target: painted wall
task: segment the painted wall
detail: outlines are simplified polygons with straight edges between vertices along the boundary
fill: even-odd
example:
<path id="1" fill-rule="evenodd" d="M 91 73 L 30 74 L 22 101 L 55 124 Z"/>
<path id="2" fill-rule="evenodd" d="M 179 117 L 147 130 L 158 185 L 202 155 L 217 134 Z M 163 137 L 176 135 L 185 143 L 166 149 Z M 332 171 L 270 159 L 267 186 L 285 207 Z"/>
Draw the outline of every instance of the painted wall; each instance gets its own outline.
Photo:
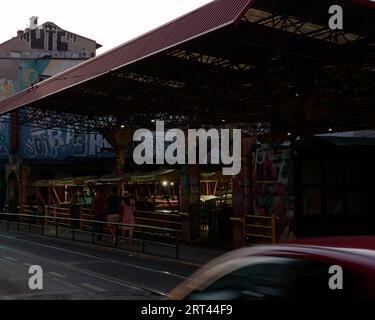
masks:
<path id="1" fill-rule="evenodd" d="M 53 23 L 47 22 L 33 30 L 27 29 L 24 31 L 19 31 L 15 37 L 0 45 L 0 57 L 9 56 L 23 58 L 39 58 L 48 55 L 52 58 L 86 59 L 95 56 L 97 45 L 95 41 L 64 30 Z"/>
<path id="2" fill-rule="evenodd" d="M 23 90 L 29 87 L 31 83 L 35 83 L 40 81 L 42 77 L 49 77 L 78 64 L 83 61 L 78 60 L 50 59 L 44 59 L 40 60 L 19 60 L 15 61 L 11 60 L 0 60 L 0 101 L 10 96 L 18 91 Z M 10 132 L 9 115 L 5 115 L 0 118 L 0 157 L 6 157 L 9 153 L 9 139 Z M 21 126 L 20 139 L 20 150 L 24 150 L 25 141 L 30 138 L 28 135 L 28 130 Z M 1 77 L 1 74 L 5 74 L 10 78 L 4 77 L 6 76 Z M 74 156 L 73 152 L 69 156 Z M 13 72 L 14 76 L 10 76 Z"/>
<path id="3" fill-rule="evenodd" d="M 77 65 L 82 62 L 81 60 L 59 59 L 46 59 L 32 60 L 29 59 L 25 60 L 0 60 L 0 101 L 19 91 L 28 88 L 32 83 L 36 83 L 38 82 Z"/>
<path id="4" fill-rule="evenodd" d="M 17 92 L 18 85 L 18 81 L 11 80 L 4 77 L 0 77 L 0 100 L 2 100 L 8 97 Z"/>
<path id="5" fill-rule="evenodd" d="M 274 147 L 260 146 L 257 151 L 255 156 L 254 189 L 254 209 L 256 215 L 264 215 L 269 216 L 275 213 L 279 218 L 277 225 L 277 233 L 280 240 L 294 239 L 295 235 L 295 210 L 294 187 L 292 152 L 290 148 L 272 146 Z"/>
<path id="6" fill-rule="evenodd" d="M 52 23 L 46 23 L 37 29 L 19 33 L 18 36 L 0 45 L 0 93 L 0 101 L 20 91 L 28 88 L 33 83 L 37 83 L 47 78 L 62 72 L 81 63 L 86 59 L 95 55 L 97 43 L 94 41 L 63 30 Z M 100 134 L 81 134 L 75 135 L 71 129 L 56 128 L 55 130 L 48 130 L 36 128 L 29 126 L 19 126 L 20 134 L 18 152 L 21 159 L 45 159 L 61 160 L 71 157 L 106 157 L 114 155 L 101 152 L 102 148 L 110 148 L 109 144 Z M 0 121 L 0 157 L 7 157 L 9 153 L 10 129 L 9 116 L 1 116 Z"/>
<path id="7" fill-rule="evenodd" d="M 8 156 L 9 152 L 9 132 L 10 130 L 9 117 L 8 115 L 1 118 L 0 119 L 0 158 L 5 158 Z"/>
<path id="8" fill-rule="evenodd" d="M 61 29 L 53 23 L 48 22 L 32 30 L 18 31 L 17 36 L 5 42 L 0 45 L 0 101 L 20 91 L 26 89 L 32 85 L 64 71 L 90 58 L 95 56 L 98 46 L 96 42 Z M 11 135 L 11 131 L 18 128 L 10 126 L 9 116 L 1 116 L 0 121 L 0 169 L 5 165 L 4 177 L 7 182 L 7 192 L 1 191 L 1 177 L 0 181 L 0 206 L 5 194 L 10 209 L 15 210 L 18 203 L 23 203 L 27 200 L 30 177 L 30 168 L 20 165 L 16 160 L 28 159 L 59 160 L 74 157 L 103 157 L 108 155 L 101 152 L 102 148 L 110 148 L 108 144 L 101 135 L 75 135 L 71 129 L 59 129 L 51 130 L 39 129 L 29 126 L 18 126 L 19 134 L 17 148 L 18 157 L 9 159 Z"/>

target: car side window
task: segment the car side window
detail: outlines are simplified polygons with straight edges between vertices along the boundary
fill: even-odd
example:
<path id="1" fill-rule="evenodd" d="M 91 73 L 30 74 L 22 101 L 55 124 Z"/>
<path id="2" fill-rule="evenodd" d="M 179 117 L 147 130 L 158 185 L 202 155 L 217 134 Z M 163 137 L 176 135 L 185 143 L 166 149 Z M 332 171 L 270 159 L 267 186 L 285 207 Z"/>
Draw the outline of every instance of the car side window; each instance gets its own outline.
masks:
<path id="1" fill-rule="evenodd" d="M 344 270 L 344 290 L 334 290 L 330 289 L 328 283 L 331 276 L 328 271 L 331 265 L 324 263 L 306 259 L 285 258 L 277 257 L 268 257 L 267 261 L 254 263 L 248 257 L 248 264 L 235 270 L 230 271 L 217 279 L 204 288 L 200 290 L 192 292 L 187 298 L 189 300 L 236 300 L 269 299 L 341 299 L 352 298 L 356 296 L 361 282 L 359 278 L 353 274 L 350 270 Z"/>
<path id="2" fill-rule="evenodd" d="M 290 278 L 290 288 L 288 298 L 297 299 L 319 299 L 323 300 L 332 299 L 348 299 L 357 298 L 364 280 L 362 278 L 351 270 L 343 267 L 342 270 L 342 279 L 343 289 L 332 289 L 329 285 L 329 279 L 335 275 L 329 273 L 330 264 L 312 260 L 304 259 L 300 260 L 297 260 L 293 267 L 293 277 Z"/>
<path id="3" fill-rule="evenodd" d="M 228 273 L 215 281 L 202 290 L 193 292 L 188 296 L 187 300 L 231 300 L 280 298 L 286 296 L 288 289 L 288 282 L 290 275 L 289 265 L 295 260 L 291 259 L 274 257 L 276 258 L 262 262 L 251 264 Z"/>

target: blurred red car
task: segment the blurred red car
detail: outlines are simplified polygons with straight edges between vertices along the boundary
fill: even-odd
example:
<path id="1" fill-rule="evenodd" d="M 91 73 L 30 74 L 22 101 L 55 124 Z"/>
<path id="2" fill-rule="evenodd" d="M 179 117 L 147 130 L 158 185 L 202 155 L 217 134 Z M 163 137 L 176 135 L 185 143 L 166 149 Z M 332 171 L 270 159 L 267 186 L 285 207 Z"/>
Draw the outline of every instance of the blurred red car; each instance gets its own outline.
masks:
<path id="1" fill-rule="evenodd" d="M 375 299 L 375 237 L 348 237 L 342 238 L 313 239 L 284 244 L 250 247 L 233 251 L 213 260 L 168 294 L 171 299 L 184 300 L 256 300 L 279 299 Z M 335 274 L 329 273 L 330 266 L 340 266 L 342 271 L 342 289 L 332 289 L 329 284 L 330 278 Z"/>

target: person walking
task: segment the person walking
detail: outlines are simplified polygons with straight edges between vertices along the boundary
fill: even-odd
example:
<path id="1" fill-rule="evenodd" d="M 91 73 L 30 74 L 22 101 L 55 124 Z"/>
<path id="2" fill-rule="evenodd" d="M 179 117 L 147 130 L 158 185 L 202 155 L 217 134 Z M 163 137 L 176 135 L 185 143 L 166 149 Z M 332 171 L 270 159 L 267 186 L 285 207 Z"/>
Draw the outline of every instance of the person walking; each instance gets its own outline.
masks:
<path id="1" fill-rule="evenodd" d="M 107 213 L 107 222 L 114 223 L 119 223 L 120 221 L 121 199 L 118 195 L 118 190 L 116 186 L 115 185 L 112 189 L 112 193 L 110 197 L 107 200 L 105 210 Z M 109 227 L 111 234 L 112 238 L 112 242 L 115 242 L 116 240 L 117 229 L 117 225 L 112 225 L 112 223 Z"/>
<path id="2" fill-rule="evenodd" d="M 125 191 L 121 201 L 121 222 L 122 224 L 126 224 L 126 226 L 121 226 L 121 232 L 123 237 L 125 237 L 126 231 L 128 231 L 129 237 L 129 242 L 130 244 L 133 237 L 133 228 L 134 227 L 130 226 L 135 224 L 134 211 L 135 213 L 135 206 L 136 202 L 129 192 Z"/>
<path id="3" fill-rule="evenodd" d="M 99 188 L 96 193 L 93 201 L 91 214 L 92 212 L 93 220 L 95 221 L 93 224 L 94 231 L 97 235 L 98 234 L 97 238 L 98 242 L 102 240 L 103 228 L 103 223 L 99 223 L 105 221 L 105 214 L 104 209 L 106 201 L 105 196 L 104 190 L 101 188 Z"/>

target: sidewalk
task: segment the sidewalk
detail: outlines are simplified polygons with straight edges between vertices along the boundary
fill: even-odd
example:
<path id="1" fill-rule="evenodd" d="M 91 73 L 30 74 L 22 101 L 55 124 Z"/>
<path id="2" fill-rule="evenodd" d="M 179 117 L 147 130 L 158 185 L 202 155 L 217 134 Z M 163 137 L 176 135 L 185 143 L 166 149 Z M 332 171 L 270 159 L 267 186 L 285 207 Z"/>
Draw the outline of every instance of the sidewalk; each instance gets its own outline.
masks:
<path id="1" fill-rule="evenodd" d="M 175 260 L 177 262 L 199 266 L 203 265 L 214 258 L 223 254 L 229 250 L 210 248 L 195 247 L 186 245 L 179 245 L 179 259 L 176 259 L 176 247 L 165 246 L 147 242 L 142 243 L 142 240 L 137 239 L 133 239 L 131 243 L 125 239 L 118 239 L 117 247 L 113 244 L 111 242 L 110 236 L 103 236 L 103 241 L 98 241 L 95 239 L 95 245 L 104 247 L 121 249 L 140 254 L 146 254 L 152 256 L 166 258 Z M 82 243 L 92 244 L 92 233 L 85 233 L 77 230 L 76 229 L 74 239 Z M 70 230 L 60 228 L 58 234 L 58 239 L 68 240 L 72 241 L 72 231 Z M 56 237 L 55 230 L 53 226 L 45 227 L 44 234 L 45 237 Z M 41 236 L 41 226 L 31 226 L 30 230 L 30 234 Z M 29 234 L 29 231 L 28 225 L 21 225 L 19 232 Z M 3 230 L 7 230 L 6 222 L 1 220 L 0 221 L 0 232 Z M 18 232 L 16 223 L 13 224 L 9 231 L 12 232 Z"/>
<path id="2" fill-rule="evenodd" d="M 227 250 L 212 248 L 204 248 L 187 246 L 183 246 L 181 250 L 181 255 L 180 259 L 184 261 L 200 265 L 202 265 L 215 258 L 229 251 Z"/>

